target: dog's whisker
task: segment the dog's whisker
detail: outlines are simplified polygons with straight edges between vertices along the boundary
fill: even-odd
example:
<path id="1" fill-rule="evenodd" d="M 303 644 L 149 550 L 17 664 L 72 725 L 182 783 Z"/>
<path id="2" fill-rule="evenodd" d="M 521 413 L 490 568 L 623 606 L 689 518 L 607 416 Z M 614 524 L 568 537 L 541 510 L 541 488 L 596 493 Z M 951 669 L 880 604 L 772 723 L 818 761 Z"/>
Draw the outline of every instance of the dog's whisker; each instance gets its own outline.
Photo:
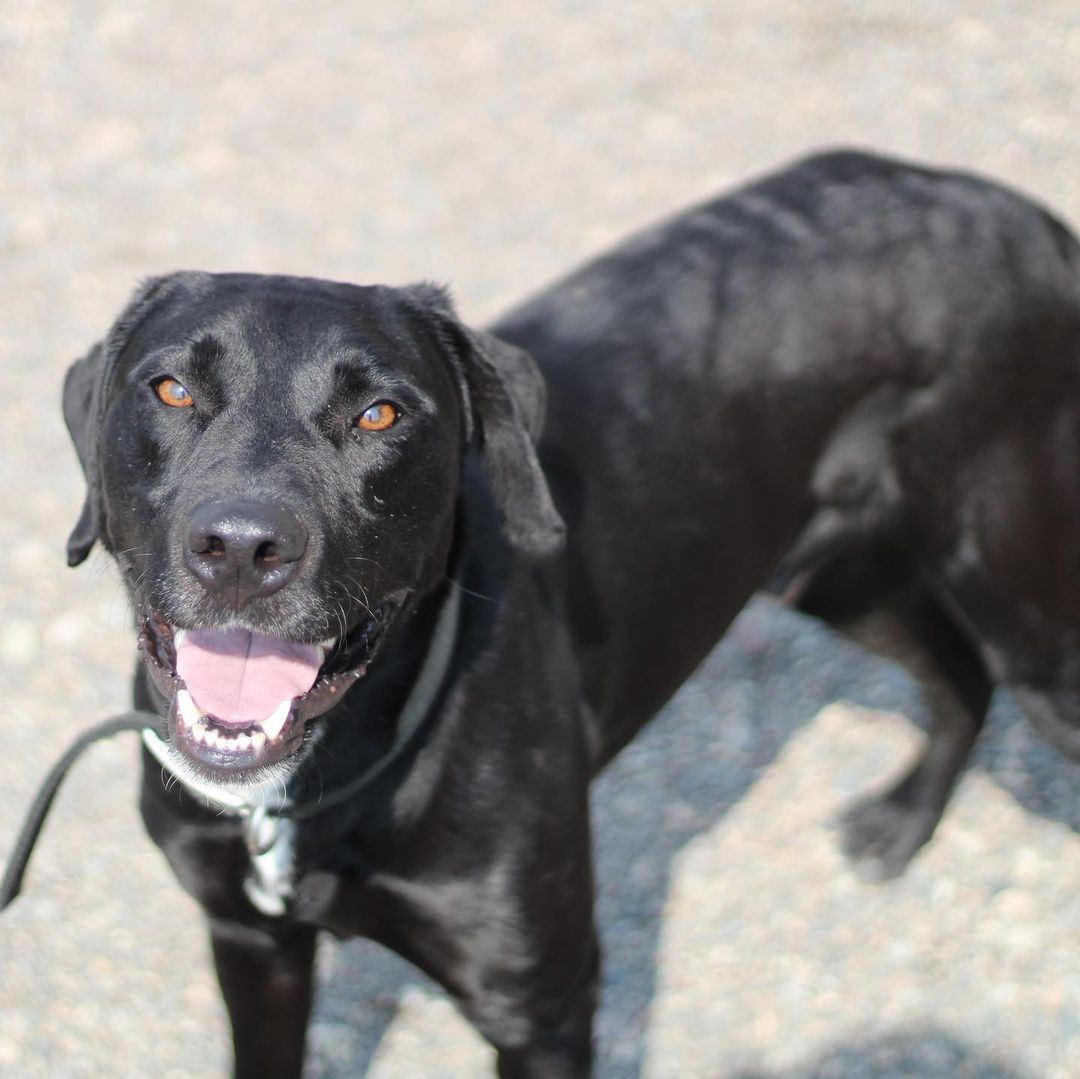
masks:
<path id="1" fill-rule="evenodd" d="M 360 588 L 365 598 L 361 598 L 352 594 L 343 582 L 339 582 L 341 588 L 345 593 L 347 597 L 364 609 L 370 618 L 375 618 L 375 614 L 366 599 L 366 595 L 359 583 L 354 581 Z"/>
<path id="2" fill-rule="evenodd" d="M 469 588 L 460 583 L 457 579 L 449 575 L 444 575 L 443 580 L 466 595 L 492 603 L 497 603 L 497 598 L 477 591 Z"/>
<path id="3" fill-rule="evenodd" d="M 384 568 L 380 562 L 375 559 L 369 557 L 352 555 L 354 556 L 346 556 L 346 561 L 357 561 L 368 562 L 376 566 L 381 570 Z"/>

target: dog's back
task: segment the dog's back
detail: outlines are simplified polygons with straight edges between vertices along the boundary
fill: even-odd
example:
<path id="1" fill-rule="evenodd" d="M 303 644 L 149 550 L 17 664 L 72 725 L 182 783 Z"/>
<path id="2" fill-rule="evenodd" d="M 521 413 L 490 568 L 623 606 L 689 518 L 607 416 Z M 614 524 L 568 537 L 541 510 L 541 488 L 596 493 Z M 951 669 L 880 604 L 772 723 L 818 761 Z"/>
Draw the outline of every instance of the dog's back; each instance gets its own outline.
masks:
<path id="1" fill-rule="evenodd" d="M 825 154 L 649 230 L 508 315 L 494 331 L 536 356 L 549 382 L 548 421 L 541 452 L 570 535 L 566 597 L 606 760 L 691 672 L 747 598 L 779 566 L 783 584 L 808 580 L 841 558 L 865 562 L 868 574 L 898 572 L 894 559 L 880 566 L 882 544 L 908 558 L 903 572 L 924 574 L 960 602 L 974 591 L 977 606 L 1033 541 L 1026 470 L 1074 469 L 1075 374 L 1080 358 L 1080 259 L 1074 237 L 1045 211 L 1006 189 L 967 175 L 936 172 L 858 153 Z M 1063 512 L 1078 513 L 1067 475 L 1049 485 Z M 1072 566 L 1080 532 L 1073 527 L 1050 546 Z M 1055 578 L 1043 575 L 1035 587 L 1040 601 L 1053 599 Z M 990 539 L 998 546 L 990 561 L 969 549 Z M 1002 492 L 1015 460 L 1007 503 L 988 507 Z"/>

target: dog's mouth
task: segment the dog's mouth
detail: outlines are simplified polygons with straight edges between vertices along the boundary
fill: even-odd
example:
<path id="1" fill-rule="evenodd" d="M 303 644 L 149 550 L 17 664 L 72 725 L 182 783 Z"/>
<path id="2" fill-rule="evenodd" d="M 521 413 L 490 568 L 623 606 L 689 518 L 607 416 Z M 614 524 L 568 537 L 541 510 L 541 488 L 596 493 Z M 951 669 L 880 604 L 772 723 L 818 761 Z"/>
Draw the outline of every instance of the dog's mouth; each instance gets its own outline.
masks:
<path id="1" fill-rule="evenodd" d="M 242 628 L 184 629 L 172 625 L 153 612 L 145 613 L 138 644 L 154 685 L 169 703 L 167 723 L 169 741 L 190 761 L 221 776 L 235 776 L 276 763 L 300 750 L 311 721 L 329 711 L 364 674 L 381 638 L 387 612 L 375 611 L 375 617 L 343 637 L 314 644 L 288 640 Z"/>

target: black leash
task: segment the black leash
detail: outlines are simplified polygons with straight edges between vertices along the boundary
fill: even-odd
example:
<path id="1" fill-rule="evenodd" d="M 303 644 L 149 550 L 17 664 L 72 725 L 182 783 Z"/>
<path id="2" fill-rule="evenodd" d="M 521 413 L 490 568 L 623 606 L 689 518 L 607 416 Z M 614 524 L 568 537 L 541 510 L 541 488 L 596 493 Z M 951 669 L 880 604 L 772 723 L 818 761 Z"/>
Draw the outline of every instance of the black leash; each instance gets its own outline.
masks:
<path id="1" fill-rule="evenodd" d="M 84 750 L 95 742 L 125 731 L 139 731 L 160 724 L 160 718 L 152 713 L 134 710 L 114 716 L 79 735 L 46 776 L 27 814 L 10 857 L 0 888 L 0 911 L 6 909 L 20 893 L 22 882 L 34 847 L 44 822 L 62 782 L 71 766 Z"/>
<path id="2" fill-rule="evenodd" d="M 80 734 L 54 765 L 43 781 L 27 813 L 14 845 L 0 888 L 0 913 L 20 895 L 24 876 L 45 820 L 68 771 L 81 754 L 94 743 L 127 731 L 142 733 L 145 743 L 147 733 L 160 723 L 160 717 L 150 712 L 133 710 L 112 717 Z M 286 805 L 275 811 L 274 815 L 285 819 L 303 820 L 338 805 L 378 778 L 399 756 L 406 740 L 400 737 L 390 753 L 342 788 L 308 805 Z"/>

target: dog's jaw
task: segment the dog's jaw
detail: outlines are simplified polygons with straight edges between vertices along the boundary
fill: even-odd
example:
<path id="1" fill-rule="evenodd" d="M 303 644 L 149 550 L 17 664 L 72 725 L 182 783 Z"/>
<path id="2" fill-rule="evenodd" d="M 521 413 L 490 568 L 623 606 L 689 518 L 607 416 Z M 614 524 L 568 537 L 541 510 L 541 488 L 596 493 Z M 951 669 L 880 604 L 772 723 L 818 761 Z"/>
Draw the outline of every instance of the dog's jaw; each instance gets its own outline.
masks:
<path id="1" fill-rule="evenodd" d="M 162 750 L 154 753 L 165 770 L 187 790 L 201 795 L 213 807 L 233 807 L 241 804 L 253 809 L 261 807 L 278 811 L 286 802 L 287 784 L 295 769 L 294 761 L 286 759 L 254 769 L 230 774 L 218 769 L 210 769 L 195 762 L 170 740 L 158 742 Z M 316 728 L 309 732 L 309 740 L 316 740 L 320 731 Z M 173 780 L 166 780 L 167 787 Z"/>
<path id="2" fill-rule="evenodd" d="M 281 700 L 261 719 L 220 718 L 201 706 L 177 669 L 177 642 L 185 633 L 150 609 L 144 615 L 139 636 L 139 649 L 151 684 L 163 700 L 164 730 L 176 774 L 192 773 L 203 784 L 238 785 L 245 790 L 278 783 L 296 767 L 301 749 L 310 741 L 320 717 L 330 711 L 365 674 L 395 611 L 388 609 L 342 638 L 323 642 L 317 646 L 295 646 L 316 653 L 321 661 L 309 689 Z"/>

